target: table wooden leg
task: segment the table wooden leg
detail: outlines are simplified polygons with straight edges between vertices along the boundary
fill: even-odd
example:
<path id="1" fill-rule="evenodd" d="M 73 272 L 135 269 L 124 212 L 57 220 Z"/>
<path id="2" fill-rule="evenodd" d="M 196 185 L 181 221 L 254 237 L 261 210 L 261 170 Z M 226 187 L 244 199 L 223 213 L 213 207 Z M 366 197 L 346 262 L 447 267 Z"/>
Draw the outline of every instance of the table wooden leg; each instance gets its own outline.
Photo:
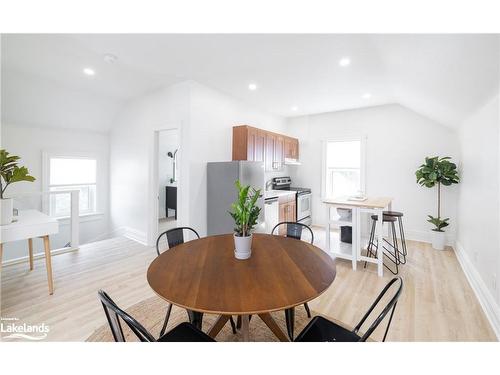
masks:
<path id="1" fill-rule="evenodd" d="M 49 294 L 52 295 L 53 293 L 53 288 L 52 267 L 51 260 L 50 245 L 49 236 L 47 235 L 43 237 L 45 254 L 46 264 L 48 283 L 49 290 Z"/>
<path id="2" fill-rule="evenodd" d="M 29 254 L 29 260 L 30 270 L 32 270 L 34 269 L 33 260 L 33 241 L 30 237 L 28 240 Z"/>
<path id="3" fill-rule="evenodd" d="M 242 315 L 241 318 L 242 323 L 241 326 L 241 330 L 243 341 L 248 342 L 249 340 L 249 315 Z"/>
<path id="4" fill-rule="evenodd" d="M 215 322 L 210 329 L 207 334 L 211 337 L 215 339 L 217 335 L 225 325 L 231 316 L 227 315 L 220 315 L 218 319 Z"/>
<path id="5" fill-rule="evenodd" d="M 281 329 L 269 313 L 265 313 L 263 314 L 259 314 L 259 316 L 275 335 L 280 341 L 284 341 L 285 342 L 289 341 L 288 337 L 286 335 Z"/>

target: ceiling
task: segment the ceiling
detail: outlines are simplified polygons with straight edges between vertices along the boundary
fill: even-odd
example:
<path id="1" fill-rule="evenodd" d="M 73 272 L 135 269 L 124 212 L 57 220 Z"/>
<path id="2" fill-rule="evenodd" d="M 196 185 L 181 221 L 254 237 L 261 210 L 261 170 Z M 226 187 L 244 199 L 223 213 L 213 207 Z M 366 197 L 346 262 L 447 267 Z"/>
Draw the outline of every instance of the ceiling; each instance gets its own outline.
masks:
<path id="1" fill-rule="evenodd" d="M 286 117 L 394 103 L 399 103 L 445 125 L 455 127 L 498 91 L 500 79 L 500 39 L 499 35 L 459 34 L 437 35 L 424 34 L 390 35 L 363 34 L 32 34 L 2 35 L 2 73 L 7 79 L 11 72 L 21 73 L 26 77 L 35 77 L 75 91 L 106 99 L 101 103 L 117 103 L 140 95 L 159 87 L 190 79 L 219 90 L 263 110 Z M 102 57 L 106 54 L 116 55 L 117 59 L 115 63 L 106 63 Z M 82 69 L 86 67 L 92 67 L 96 73 L 93 77 L 84 76 Z M 345 67 L 338 65 L 341 57 L 349 57 L 351 64 Z M 249 83 L 256 83 L 256 91 L 248 90 Z M 366 93 L 372 94 L 369 99 L 362 97 Z"/>

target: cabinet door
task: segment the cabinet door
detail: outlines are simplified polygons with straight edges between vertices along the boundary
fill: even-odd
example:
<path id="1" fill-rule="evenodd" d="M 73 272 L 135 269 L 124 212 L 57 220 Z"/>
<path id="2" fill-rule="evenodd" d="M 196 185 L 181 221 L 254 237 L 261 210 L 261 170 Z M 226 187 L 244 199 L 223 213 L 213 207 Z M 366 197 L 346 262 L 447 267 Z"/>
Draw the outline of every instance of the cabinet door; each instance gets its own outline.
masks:
<path id="1" fill-rule="evenodd" d="M 276 137 L 275 146 L 275 161 L 274 159 L 275 170 L 282 170 L 284 166 L 284 159 L 285 155 L 284 144 L 284 137 L 282 136 L 278 136 Z"/>
<path id="2" fill-rule="evenodd" d="M 265 138 L 265 167 L 266 171 L 276 171 L 275 164 L 274 156 L 275 152 L 275 138 L 274 134 L 270 133 L 266 133 Z"/>
<path id="3" fill-rule="evenodd" d="M 255 161 L 255 148 L 257 132 L 257 129 L 252 128 L 248 127 L 247 130 L 247 156 L 246 160 L 251 161 Z"/>
<path id="4" fill-rule="evenodd" d="M 293 156 L 293 159 L 299 160 L 299 140 L 297 139 L 292 139 L 291 148 L 292 148 L 291 152 Z"/>
<path id="5" fill-rule="evenodd" d="M 287 203 L 283 203 L 279 205 L 279 222 L 283 222 L 287 221 L 288 209 L 288 205 Z M 283 235 L 286 233 L 286 226 L 284 225 L 282 225 L 278 228 L 279 230 L 278 234 Z"/>
<path id="6" fill-rule="evenodd" d="M 288 221 L 295 222 L 296 222 L 296 205 L 295 201 L 293 201 L 288 203 L 289 207 L 288 212 Z"/>
<path id="7" fill-rule="evenodd" d="M 265 160 L 265 148 L 266 132 L 259 130 L 257 130 L 255 134 L 254 151 L 254 161 L 260 161 L 264 162 Z"/>
<path id="8" fill-rule="evenodd" d="M 294 156 L 293 147 L 294 147 L 292 138 L 286 137 L 285 140 L 285 158 L 292 158 L 293 160 Z"/>

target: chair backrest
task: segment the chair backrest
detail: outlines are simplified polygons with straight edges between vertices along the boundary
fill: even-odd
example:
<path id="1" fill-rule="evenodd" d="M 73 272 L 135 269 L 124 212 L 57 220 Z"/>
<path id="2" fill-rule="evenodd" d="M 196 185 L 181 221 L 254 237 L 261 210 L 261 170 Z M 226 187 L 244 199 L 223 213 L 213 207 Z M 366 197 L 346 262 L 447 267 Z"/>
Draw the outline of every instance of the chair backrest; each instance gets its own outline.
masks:
<path id="1" fill-rule="evenodd" d="M 119 308 L 111 298 L 103 290 L 99 290 L 98 295 L 103 307 L 104 311 L 112 332 L 115 342 L 126 342 L 120 322 L 120 318 L 124 321 L 141 342 L 151 342 L 156 341 L 152 335 L 136 320 L 127 313 Z"/>
<path id="2" fill-rule="evenodd" d="M 306 229 L 310 232 L 311 238 L 310 244 L 314 244 L 314 236 L 313 232 L 311 228 L 305 224 L 297 222 L 280 222 L 273 228 L 271 234 L 275 235 L 275 230 L 281 226 L 286 226 L 286 232 L 285 236 L 300 240 L 301 240 L 303 227 L 304 228 L 308 228 Z"/>
<path id="3" fill-rule="evenodd" d="M 354 329 L 353 332 L 357 333 L 366 320 L 383 297 L 389 289 L 399 280 L 399 285 L 391 299 L 383 309 L 381 313 L 380 313 L 360 339 L 359 341 L 366 341 L 387 315 L 391 311 L 390 317 L 385 331 L 384 336 L 382 341 L 385 341 L 393 316 L 397 303 L 402 291 L 403 283 L 401 277 L 395 277 L 387 284 L 358 324 Z"/>
<path id="4" fill-rule="evenodd" d="M 187 227 L 178 227 L 166 231 L 160 234 L 156 242 L 156 250 L 158 255 L 160 255 L 160 245 L 163 237 L 165 238 L 168 249 L 172 248 L 180 244 L 184 243 L 184 230 L 191 231 L 199 240 L 200 236 L 193 228 Z"/>

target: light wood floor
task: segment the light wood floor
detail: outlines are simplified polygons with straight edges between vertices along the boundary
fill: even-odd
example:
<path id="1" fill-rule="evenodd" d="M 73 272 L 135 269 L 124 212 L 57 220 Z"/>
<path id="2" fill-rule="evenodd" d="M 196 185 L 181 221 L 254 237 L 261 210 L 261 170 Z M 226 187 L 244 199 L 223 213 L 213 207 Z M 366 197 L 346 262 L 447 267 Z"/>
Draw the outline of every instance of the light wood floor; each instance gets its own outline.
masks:
<path id="1" fill-rule="evenodd" d="M 34 324 L 45 323 L 51 328 L 47 339 L 53 341 L 83 341 L 97 328 L 106 322 L 96 292 L 101 288 L 107 291 L 121 307 L 126 308 L 154 294 L 146 282 L 146 269 L 156 254 L 155 249 L 146 247 L 124 238 L 116 238 L 82 246 L 77 252 L 63 254 L 53 257 L 55 291 L 53 296 L 48 296 L 44 260 L 35 260 L 35 270 L 30 272 L 27 264 L 18 264 L 4 267 L 1 276 L 1 316 L 5 318 L 19 318 L 21 323 Z M 428 244 L 408 241 L 409 260 L 400 273 L 404 281 L 404 288 L 387 341 L 492 341 L 496 339 L 482 310 L 460 267 L 453 251 L 449 249 L 441 252 L 433 250 Z M 361 266 L 356 272 L 352 271 L 350 262 L 337 261 L 337 279 L 324 294 L 310 303 L 311 308 L 318 313 L 326 315 L 354 326 L 392 275 L 386 272 L 383 278 L 377 277 L 375 267 L 370 265 L 365 271 Z M 321 231 L 315 234 L 320 248 L 324 242 Z M 382 334 L 382 329 L 374 335 L 379 340 Z"/>

